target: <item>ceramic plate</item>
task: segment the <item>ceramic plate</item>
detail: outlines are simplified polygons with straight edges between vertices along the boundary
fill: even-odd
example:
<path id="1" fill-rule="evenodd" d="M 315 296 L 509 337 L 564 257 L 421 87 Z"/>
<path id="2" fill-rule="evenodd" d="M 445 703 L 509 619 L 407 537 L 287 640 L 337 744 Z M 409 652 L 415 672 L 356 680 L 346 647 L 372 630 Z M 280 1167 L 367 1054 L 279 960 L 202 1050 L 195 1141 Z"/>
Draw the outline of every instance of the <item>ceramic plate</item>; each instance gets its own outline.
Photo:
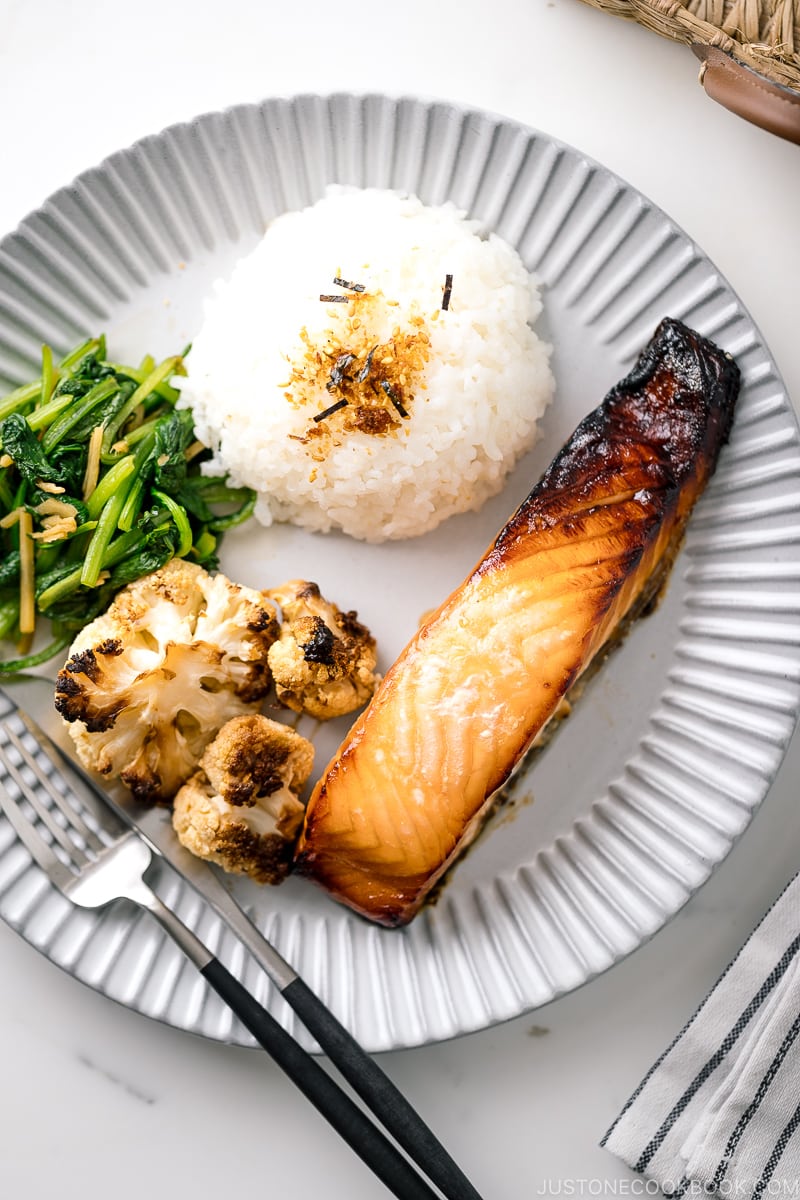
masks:
<path id="1" fill-rule="evenodd" d="M 11 386 L 37 375 L 42 340 L 64 350 L 88 334 L 105 331 L 115 358 L 179 351 L 196 333 L 211 284 L 254 246 L 271 217 L 317 200 L 329 182 L 407 189 L 431 204 L 452 200 L 515 245 L 544 284 L 546 309 L 540 329 L 553 344 L 558 393 L 542 424 L 542 437 L 495 500 L 419 539 L 377 546 L 280 527 L 236 529 L 224 544 L 222 567 L 236 580 L 263 588 L 303 574 L 344 607 L 355 608 L 377 636 L 384 670 L 413 631 L 420 616 L 458 584 L 578 422 L 625 372 L 664 314 L 681 318 L 737 356 L 745 380 L 733 435 L 694 517 L 663 602 L 608 660 L 546 751 L 517 780 L 512 799 L 455 871 L 437 901 L 402 932 L 373 928 L 300 879 L 263 891 L 244 881 L 230 885 L 278 947 L 370 1050 L 417 1045 L 485 1027 L 551 1000 L 608 967 L 660 929 L 723 859 L 763 798 L 785 751 L 797 714 L 800 667 L 800 451 L 795 420 L 773 361 L 745 308 L 701 250 L 662 212 L 600 165 L 549 137 L 496 116 L 418 100 L 340 95 L 275 100 L 200 117 L 119 152 L 56 194 L 0 244 L 0 384 Z M 101 913 L 74 910 L 51 889 L 6 825 L 0 825 L 0 912 L 9 925 L 66 971 L 133 1009 L 211 1038 L 246 1044 L 250 1039 L 149 919 L 123 904 Z M 159 885 L 219 954 L 264 998 L 265 981 L 212 915 L 167 871 Z M 327 730 L 317 756 L 320 768 L 342 730 Z M 291 1025 L 281 1001 L 269 1000 L 274 1013 Z"/>

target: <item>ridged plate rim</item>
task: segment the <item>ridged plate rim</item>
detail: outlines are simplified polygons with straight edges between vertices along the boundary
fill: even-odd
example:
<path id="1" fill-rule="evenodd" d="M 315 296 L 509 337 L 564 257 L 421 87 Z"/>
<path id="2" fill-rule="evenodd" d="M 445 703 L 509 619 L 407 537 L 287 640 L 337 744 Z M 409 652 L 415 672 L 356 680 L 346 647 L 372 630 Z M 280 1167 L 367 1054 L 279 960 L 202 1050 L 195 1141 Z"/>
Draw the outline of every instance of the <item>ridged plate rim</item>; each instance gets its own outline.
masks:
<path id="1" fill-rule="evenodd" d="M 606 168 L 566 144 L 509 118 L 434 99 L 339 93 L 276 98 L 204 114 L 120 150 L 55 193 L 0 243 L 0 375 L 23 374 L 37 340 L 124 311 L 181 252 L 187 268 L 273 213 L 315 197 L 323 180 L 402 187 L 433 203 L 452 197 L 509 238 L 542 277 L 566 335 L 583 337 L 625 365 L 652 330 L 658 306 L 673 296 L 700 331 L 718 337 L 743 362 L 745 400 L 719 472 L 693 520 L 671 592 L 679 634 L 664 666 L 664 686 L 643 723 L 636 750 L 589 795 L 582 810 L 521 862 L 472 882 L 473 862 L 490 853 L 482 841 L 433 906 L 404 933 L 378 930 L 339 910 L 321 895 L 296 915 L 251 898 L 255 918 L 370 1050 L 385 1050 L 441 1040 L 519 1015 L 584 983 L 651 937 L 703 883 L 744 831 L 773 779 L 790 739 L 800 704 L 800 552 L 795 514 L 800 507 L 800 442 L 795 418 L 775 364 L 745 307 L 707 257 L 666 214 Z M 249 1037 L 144 917 L 121 905 L 99 915 L 71 910 L 49 887 L 5 824 L 0 821 L 0 917 L 69 974 L 136 1011 L 215 1040 L 251 1045 Z M 295 1033 L 294 1019 L 233 940 L 178 879 L 166 872 L 160 884 L 179 911 Z M 533 770 L 552 771 L 560 738 Z M 106 206 L 115 195 L 126 224 Z M 232 161 L 238 192 L 227 186 Z M 230 159 L 223 134 L 236 142 Z M 643 286 L 635 270 L 651 271 Z"/>

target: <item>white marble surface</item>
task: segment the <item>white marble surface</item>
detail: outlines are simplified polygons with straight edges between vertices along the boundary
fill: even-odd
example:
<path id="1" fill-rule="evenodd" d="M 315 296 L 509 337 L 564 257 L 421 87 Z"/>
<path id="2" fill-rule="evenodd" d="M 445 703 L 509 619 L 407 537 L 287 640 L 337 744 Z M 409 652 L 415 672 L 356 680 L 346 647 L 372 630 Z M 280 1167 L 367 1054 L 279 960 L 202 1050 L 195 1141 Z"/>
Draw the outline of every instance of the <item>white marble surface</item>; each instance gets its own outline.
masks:
<path id="1" fill-rule="evenodd" d="M 354 88 L 438 96 L 507 113 L 581 147 L 644 191 L 687 229 L 744 297 L 796 398 L 800 398 L 800 356 L 797 344 L 800 256 L 796 227 L 800 150 L 742 123 L 703 96 L 691 52 L 569 0 L 407 0 L 403 6 L 297 0 L 294 4 L 149 0 L 123 6 L 94 0 L 0 0 L 0 229 L 6 230 L 71 176 L 136 138 L 199 112 L 274 94 Z M 262 1055 L 205 1043 L 131 1014 L 76 984 L 0 925 L 0 1193 L 3 1197 L 96 1200 L 244 1194 L 367 1200 L 383 1191 Z M 771 792 L 744 838 L 706 886 L 667 928 L 610 973 L 545 1009 L 458 1042 L 383 1057 L 385 1067 L 439 1131 L 488 1200 L 516 1200 L 545 1194 L 631 1194 L 633 1177 L 596 1143 L 649 1064 L 690 1013 L 800 860 L 799 741 L 795 739 Z"/>

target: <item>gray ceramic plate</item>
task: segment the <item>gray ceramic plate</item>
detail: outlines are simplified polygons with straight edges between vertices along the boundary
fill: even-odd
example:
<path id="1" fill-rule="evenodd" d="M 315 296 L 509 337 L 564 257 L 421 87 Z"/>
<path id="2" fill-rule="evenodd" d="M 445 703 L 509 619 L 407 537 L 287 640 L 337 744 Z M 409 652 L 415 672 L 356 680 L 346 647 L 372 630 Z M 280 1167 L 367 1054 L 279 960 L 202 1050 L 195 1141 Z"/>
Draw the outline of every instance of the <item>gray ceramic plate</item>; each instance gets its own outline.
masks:
<path id="1" fill-rule="evenodd" d="M 515 245 L 546 286 L 545 334 L 553 341 L 558 397 L 543 422 L 543 437 L 494 502 L 419 539 L 376 547 L 287 528 L 238 530 L 225 543 L 222 568 L 242 582 L 265 587 L 305 573 L 374 629 L 387 666 L 426 610 L 455 587 L 576 424 L 625 371 L 663 314 L 678 316 L 737 355 L 745 383 L 732 440 L 695 515 L 663 603 L 611 658 L 546 752 L 516 784 L 515 799 L 453 874 L 438 902 L 402 932 L 383 931 L 361 921 L 300 880 L 271 891 L 233 884 L 262 927 L 369 1049 L 412 1046 L 484 1027 L 544 1003 L 611 965 L 662 926 L 722 860 L 765 795 L 786 747 L 797 714 L 800 665 L 800 451 L 795 420 L 771 357 L 744 307 L 702 252 L 659 209 L 581 153 L 502 118 L 437 103 L 340 95 L 276 100 L 201 117 L 120 152 L 55 195 L 0 244 L 0 381 L 12 385 L 35 375 L 42 340 L 62 348 L 103 329 L 118 358 L 175 352 L 194 336 L 212 280 L 227 274 L 277 213 L 315 201 L 329 181 L 405 189 L 434 204 L 450 198 Z M 6 825 L 0 825 L 0 913 L 21 935 L 74 976 L 140 1012 L 212 1038 L 247 1043 L 247 1036 L 148 919 L 121 904 L 101 914 L 73 910 L 51 890 Z M 170 876 L 162 881 L 187 918 L 262 995 L 264 983 L 213 918 Z M 339 727 L 319 749 L 320 766 L 342 731 Z"/>

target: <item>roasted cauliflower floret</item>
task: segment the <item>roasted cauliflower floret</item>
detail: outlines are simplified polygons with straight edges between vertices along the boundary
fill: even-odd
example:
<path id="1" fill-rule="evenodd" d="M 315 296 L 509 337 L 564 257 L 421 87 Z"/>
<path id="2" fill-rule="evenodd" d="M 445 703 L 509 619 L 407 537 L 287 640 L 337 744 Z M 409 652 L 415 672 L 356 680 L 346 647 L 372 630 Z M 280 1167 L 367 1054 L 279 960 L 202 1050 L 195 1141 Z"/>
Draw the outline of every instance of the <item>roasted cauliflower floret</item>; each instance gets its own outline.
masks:
<path id="1" fill-rule="evenodd" d="M 195 768 L 208 743 L 230 718 L 257 709 L 270 687 L 267 653 L 279 630 L 275 608 L 260 592 L 234 584 L 220 573 L 212 577 L 202 567 L 174 558 L 163 569 L 141 578 L 119 593 L 105 613 L 88 624 L 75 640 L 56 684 L 56 707 L 66 722 L 83 764 L 111 778 L 119 777 L 139 798 L 151 801 L 169 801 Z"/>
<path id="2" fill-rule="evenodd" d="M 370 699 L 377 683 L 375 641 L 368 629 L 357 621 L 355 612 L 341 612 L 336 605 L 324 599 L 316 583 L 299 580 L 292 580 L 266 594 L 282 607 L 283 621 L 279 638 L 270 648 L 269 661 L 279 701 L 294 711 L 307 713 L 321 721 L 340 716 L 360 707 Z"/>
<path id="3" fill-rule="evenodd" d="M 279 884 L 290 869 L 294 845 L 303 820 L 304 806 L 299 797 L 313 766 L 313 745 L 290 728 L 260 715 L 237 717 L 228 722 L 206 749 L 197 772 L 179 790 L 174 800 L 173 824 L 181 844 L 198 856 L 216 863 L 228 871 L 246 875 L 261 883 Z"/>

